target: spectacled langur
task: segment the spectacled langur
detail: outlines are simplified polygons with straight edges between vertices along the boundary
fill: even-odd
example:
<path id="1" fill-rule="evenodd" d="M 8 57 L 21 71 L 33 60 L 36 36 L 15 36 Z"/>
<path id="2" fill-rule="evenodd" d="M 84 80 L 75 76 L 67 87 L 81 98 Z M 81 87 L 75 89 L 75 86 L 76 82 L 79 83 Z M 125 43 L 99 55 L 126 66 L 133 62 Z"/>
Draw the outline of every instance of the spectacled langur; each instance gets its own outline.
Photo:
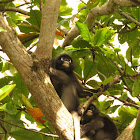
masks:
<path id="1" fill-rule="evenodd" d="M 75 126 L 75 130 L 76 128 L 78 132 L 79 131 L 79 133 L 77 132 L 74 133 L 78 136 L 74 136 L 79 138 L 75 138 L 79 140 L 80 138 L 80 122 L 77 111 L 78 111 L 79 102 L 79 98 L 83 98 L 88 96 L 92 96 L 92 93 L 84 90 L 86 89 L 80 84 L 73 71 L 74 69 L 74 64 L 72 59 L 69 55 L 65 54 L 62 54 L 52 61 L 50 69 L 50 78 L 53 85 L 57 93 L 61 99 L 63 103 L 68 110 L 73 116 L 77 116 L 78 117 L 73 117 L 74 121 L 74 125 L 78 123 L 79 126 Z"/>
<path id="2" fill-rule="evenodd" d="M 89 139 L 90 140 L 114 140 L 116 139 L 118 135 L 118 131 L 114 122 L 108 117 L 102 116 L 100 115 L 100 111 L 97 109 L 95 105 L 92 104 L 91 103 L 85 112 L 82 118 L 81 123 L 81 137 L 85 137 Z"/>

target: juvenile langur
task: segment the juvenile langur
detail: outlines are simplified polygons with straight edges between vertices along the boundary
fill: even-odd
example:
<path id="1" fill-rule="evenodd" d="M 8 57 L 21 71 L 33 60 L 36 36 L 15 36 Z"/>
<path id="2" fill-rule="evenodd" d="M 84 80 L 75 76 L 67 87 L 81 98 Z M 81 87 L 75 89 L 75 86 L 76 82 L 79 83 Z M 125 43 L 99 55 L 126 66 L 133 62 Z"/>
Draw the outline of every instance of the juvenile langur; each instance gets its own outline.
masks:
<path id="1" fill-rule="evenodd" d="M 92 104 L 91 103 L 85 112 L 82 118 L 81 123 L 81 137 L 85 137 L 89 139 L 90 140 L 114 140 L 116 139 L 118 135 L 118 131 L 115 124 L 110 118 L 103 116 L 101 116 L 99 111 L 96 107 L 96 106 Z"/>

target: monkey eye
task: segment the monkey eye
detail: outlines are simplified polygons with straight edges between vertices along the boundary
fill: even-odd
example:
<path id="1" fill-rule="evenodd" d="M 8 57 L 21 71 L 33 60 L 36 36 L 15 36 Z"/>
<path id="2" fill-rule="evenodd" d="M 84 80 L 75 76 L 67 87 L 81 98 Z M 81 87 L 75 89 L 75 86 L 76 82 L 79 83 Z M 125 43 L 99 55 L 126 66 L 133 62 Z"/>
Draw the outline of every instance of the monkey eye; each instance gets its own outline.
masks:
<path id="1" fill-rule="evenodd" d="M 73 60 L 69 59 L 69 63 L 73 62 L 71 61 Z"/>
<path id="2" fill-rule="evenodd" d="M 61 61 L 64 61 L 64 57 L 61 57 Z"/>
<path id="3" fill-rule="evenodd" d="M 59 59 L 62 61 L 69 61 L 67 62 L 72 63 L 72 60 L 68 58 L 62 57 Z"/>
<path id="4" fill-rule="evenodd" d="M 94 110 L 95 109 L 93 105 L 92 107 L 91 105 L 90 110 Z"/>

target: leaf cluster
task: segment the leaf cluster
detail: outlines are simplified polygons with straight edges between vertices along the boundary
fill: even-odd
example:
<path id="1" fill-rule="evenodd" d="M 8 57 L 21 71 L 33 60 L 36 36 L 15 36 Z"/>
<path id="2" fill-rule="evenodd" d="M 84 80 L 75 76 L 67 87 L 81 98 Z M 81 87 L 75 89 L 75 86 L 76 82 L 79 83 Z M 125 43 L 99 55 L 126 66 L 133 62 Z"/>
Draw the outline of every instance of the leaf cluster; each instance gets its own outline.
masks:
<path id="1" fill-rule="evenodd" d="M 98 5 L 102 6 L 107 0 L 96 0 L 94 1 L 90 0 L 86 3 L 80 3 L 78 7 L 80 9 L 85 6 L 87 7 L 79 11 L 75 16 L 78 20 L 76 25 L 80 33 L 78 37 L 74 39 L 70 46 L 67 46 L 64 50 L 59 46 L 53 49 L 53 58 L 62 53 L 66 53 L 72 56 L 75 64 L 75 73 L 83 85 L 92 88 L 97 89 L 103 85 L 106 85 L 112 81 L 115 75 L 120 75 L 120 82 L 109 88 L 103 94 L 103 99 L 100 97 L 94 102 L 99 108 L 102 113 L 106 115 L 111 115 L 115 114 L 114 121 L 116 123 L 120 133 L 124 130 L 129 123 L 137 116 L 138 110 L 137 105 L 140 105 L 140 72 L 139 74 L 140 64 L 139 60 L 140 52 L 140 31 L 138 26 L 133 22 L 117 12 L 113 14 L 101 16 L 97 18 L 92 31 L 88 29 L 88 24 L 84 22 L 90 10 Z M 0 62 L 0 75 L 2 75 L 0 79 L 0 118 L 10 123 L 8 123 L 0 121 L 0 131 L 2 139 L 6 139 L 10 136 L 17 140 L 28 139 L 51 139 L 57 139 L 59 138 L 50 137 L 24 130 L 26 123 L 21 120 L 22 116 L 23 116 L 32 123 L 37 123 L 37 127 L 40 128 L 40 132 L 43 132 L 51 134 L 56 134 L 55 130 L 50 125 L 38 109 L 36 104 L 19 74 L 11 62 L 5 62 L 1 57 Z M 39 0 L 32 0 L 30 4 L 25 4 L 28 11 L 26 15 L 14 11 L 7 11 L 2 14 L 6 18 L 8 25 L 20 31 L 20 33 L 16 32 L 20 40 L 24 45 L 26 50 L 28 51 L 37 46 L 41 23 L 42 13 L 40 9 Z M 66 33 L 60 28 L 62 27 L 68 30 L 71 28 L 70 24 L 73 18 L 72 9 L 68 5 L 66 1 L 62 0 L 62 5 L 61 3 L 58 19 L 58 23 L 56 29 L 57 32 L 55 37 L 60 40 L 64 39 Z M 139 22 L 140 7 L 128 7 L 130 8 L 121 7 L 121 10 Z M 139 130 L 140 132 L 140 124 L 138 123 L 135 128 L 133 133 L 136 139 L 136 140 L 140 140 Z M 17 8 L 20 4 L 15 4 L 13 1 L 8 3 L 0 3 L 0 6 Z M 0 27 L 0 32 L 6 32 L 4 29 Z M 86 99 L 82 99 L 80 103 L 84 103 Z M 21 127 L 19 127 L 9 124 L 12 123 Z M 46 1 L 43 0 L 43 6 Z"/>

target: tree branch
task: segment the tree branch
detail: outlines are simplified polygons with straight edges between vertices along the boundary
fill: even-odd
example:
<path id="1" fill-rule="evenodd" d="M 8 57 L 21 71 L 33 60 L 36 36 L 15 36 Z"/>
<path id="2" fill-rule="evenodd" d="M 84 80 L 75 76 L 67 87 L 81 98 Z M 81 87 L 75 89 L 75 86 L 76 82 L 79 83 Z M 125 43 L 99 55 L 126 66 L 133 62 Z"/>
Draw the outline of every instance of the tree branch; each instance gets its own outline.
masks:
<path id="1" fill-rule="evenodd" d="M 25 15 L 29 15 L 27 14 L 29 13 L 21 9 L 13 7 L 0 7 L 0 11 L 9 11 L 18 12 Z"/>
<path id="2" fill-rule="evenodd" d="M 112 97 L 118 100 L 126 105 L 134 107 L 137 109 L 139 109 L 140 107 L 139 105 L 127 102 L 128 101 L 123 100 L 112 95 L 111 97 Z"/>
<path id="3" fill-rule="evenodd" d="M 25 5 L 32 4 L 29 2 L 24 1 L 26 2 L 22 4 L 15 7 L 17 8 L 21 7 Z"/>
<path id="4" fill-rule="evenodd" d="M 131 7 L 140 5 L 140 0 L 113 0 L 115 4 L 119 5 L 120 6 Z"/>
<path id="5" fill-rule="evenodd" d="M 122 69 L 118 66 L 118 64 L 110 59 L 109 59 L 117 68 L 121 76 L 121 78 L 124 84 L 127 88 L 130 93 L 132 93 L 132 90 L 127 83 L 124 78 L 124 73 Z"/>
<path id="6" fill-rule="evenodd" d="M 8 0 L 6 1 L 0 1 L 0 5 L 2 3 L 8 3 L 13 1 L 15 0 Z"/>
<path id="7" fill-rule="evenodd" d="M 135 23 L 136 25 L 140 26 L 140 22 L 139 22 L 133 18 L 131 17 L 120 9 L 119 9 L 116 11 L 120 14 L 124 16 L 128 19 Z"/>
<path id="8" fill-rule="evenodd" d="M 50 0 L 52 1 L 46 0 L 45 6 L 43 7 L 42 12 L 41 28 L 40 33 L 38 45 L 36 52 L 35 52 L 38 59 L 41 59 L 45 57 L 46 56 L 50 57 L 51 59 L 53 45 L 55 36 L 56 28 L 57 24 L 57 20 L 59 11 L 60 3 L 61 5 L 61 0 Z"/>
<path id="9" fill-rule="evenodd" d="M 136 119 L 133 119 L 133 120 L 125 129 L 121 134 L 116 140 L 132 140 L 133 136 L 132 133 L 134 128 L 136 124 Z"/>
<path id="10" fill-rule="evenodd" d="M 140 110 L 139 108 L 136 120 L 136 125 L 139 121 L 140 123 Z M 133 136 L 133 139 L 131 140 L 136 140 Z"/>
<path id="11" fill-rule="evenodd" d="M 6 129 L 0 121 L 0 126 L 3 130 L 5 134 L 5 140 L 7 135 L 7 130 Z"/>
<path id="12" fill-rule="evenodd" d="M 39 132 L 39 131 L 35 131 L 35 130 L 29 129 L 19 126 L 10 122 L 6 121 L 0 118 L 0 121 L 7 123 L 8 124 L 12 125 L 12 126 L 15 126 L 35 133 L 41 134 L 41 135 L 49 136 L 49 137 L 55 137 L 56 138 L 60 137 L 58 135 L 54 135 L 54 134 L 47 134 L 47 133 Z M 6 130 L 5 130 L 6 131 Z M 6 132 L 5 133 L 6 133 Z"/>

